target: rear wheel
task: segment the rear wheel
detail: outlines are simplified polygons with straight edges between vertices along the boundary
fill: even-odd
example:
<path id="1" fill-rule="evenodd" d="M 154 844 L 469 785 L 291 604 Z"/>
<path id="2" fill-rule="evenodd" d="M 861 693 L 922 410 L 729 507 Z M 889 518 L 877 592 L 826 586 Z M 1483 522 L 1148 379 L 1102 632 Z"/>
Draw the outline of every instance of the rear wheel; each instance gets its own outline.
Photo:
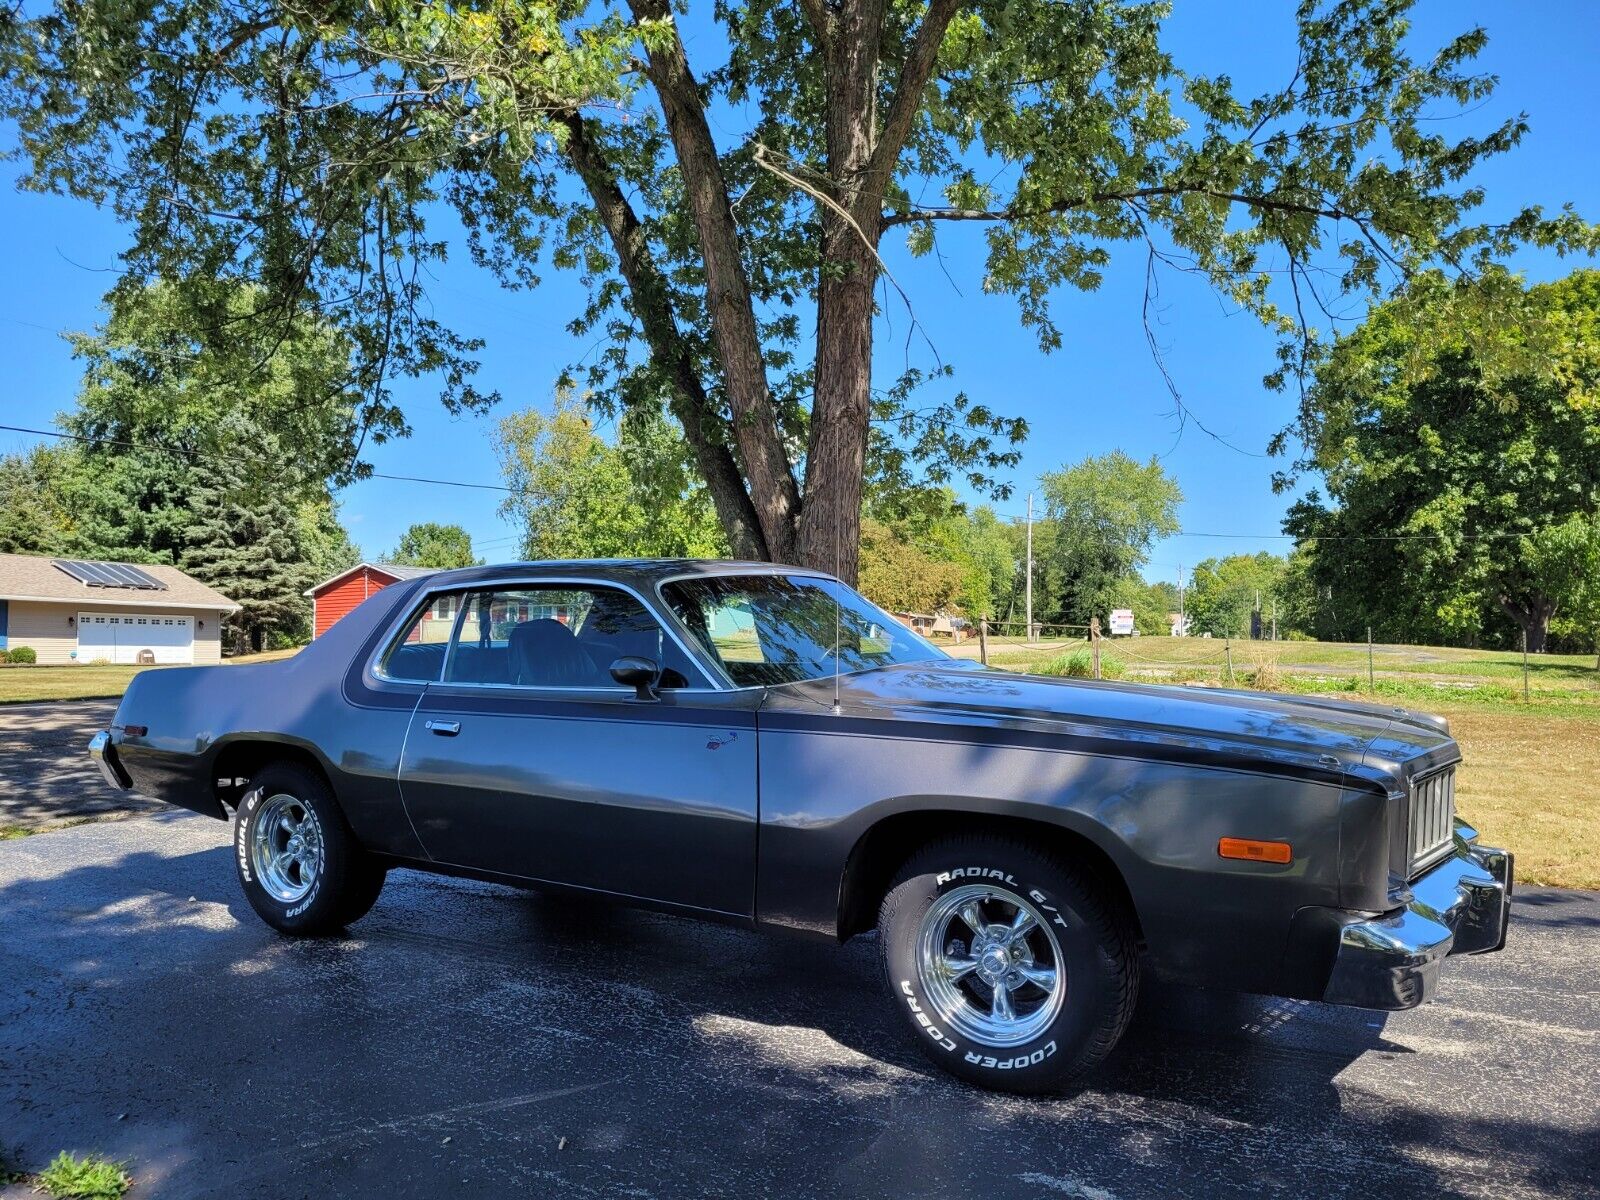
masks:
<path id="1" fill-rule="evenodd" d="M 888 987 L 916 1042 L 940 1067 L 985 1086 L 1020 1093 L 1056 1089 L 1102 1060 L 1122 1036 L 1137 996 L 1138 968 L 1131 922 L 1089 871 L 1007 837 L 966 837 L 939 841 L 918 852 L 899 872 L 880 909 L 880 944 Z"/>
<path id="2" fill-rule="evenodd" d="M 235 862 L 244 891 L 253 909 L 271 926 L 290 935 L 311 936 L 333 932 L 365 915 L 377 899 L 386 875 L 385 868 L 357 845 L 326 783 L 317 774 L 295 763 L 275 763 L 254 775 L 234 817 Z"/>

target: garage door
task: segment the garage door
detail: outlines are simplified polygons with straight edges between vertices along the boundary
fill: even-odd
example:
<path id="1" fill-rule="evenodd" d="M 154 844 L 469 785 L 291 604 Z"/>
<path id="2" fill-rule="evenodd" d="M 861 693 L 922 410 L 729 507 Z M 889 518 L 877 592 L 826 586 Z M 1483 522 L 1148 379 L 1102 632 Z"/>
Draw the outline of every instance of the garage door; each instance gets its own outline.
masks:
<path id="1" fill-rule="evenodd" d="M 188 616 L 148 616 L 135 614 L 79 613 L 77 621 L 77 662 L 103 661 L 134 665 L 140 661 L 142 652 L 149 650 L 158 664 L 189 664 L 193 662 L 193 618 Z"/>

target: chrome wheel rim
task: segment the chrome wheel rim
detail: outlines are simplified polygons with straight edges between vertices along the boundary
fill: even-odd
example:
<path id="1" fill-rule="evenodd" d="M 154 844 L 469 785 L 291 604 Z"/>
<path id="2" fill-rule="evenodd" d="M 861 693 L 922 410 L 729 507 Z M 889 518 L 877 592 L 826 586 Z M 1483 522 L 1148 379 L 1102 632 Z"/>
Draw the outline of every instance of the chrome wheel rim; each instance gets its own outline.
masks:
<path id="1" fill-rule="evenodd" d="M 254 817 L 251 838 L 251 860 L 257 878 L 270 895 L 281 902 L 292 904 L 302 899 L 312 890 L 323 867 L 324 843 L 319 822 L 314 812 L 298 798 L 287 794 L 275 794 L 264 801 Z"/>
<path id="2" fill-rule="evenodd" d="M 1059 942 L 1055 932 L 1034 905 L 1004 888 L 971 883 L 951 890 L 938 897 L 925 915 L 919 931 L 916 963 L 923 993 L 944 1023 L 971 1041 L 994 1047 L 1010 1047 L 1033 1040 L 1054 1021 L 1064 1004 L 1066 985 Z"/>

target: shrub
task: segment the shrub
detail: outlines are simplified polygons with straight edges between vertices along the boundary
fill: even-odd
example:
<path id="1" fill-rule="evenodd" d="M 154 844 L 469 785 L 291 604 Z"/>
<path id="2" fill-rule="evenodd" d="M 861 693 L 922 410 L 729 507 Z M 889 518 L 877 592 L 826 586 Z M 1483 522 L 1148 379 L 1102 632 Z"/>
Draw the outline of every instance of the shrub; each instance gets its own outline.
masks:
<path id="1" fill-rule="evenodd" d="M 1283 676 L 1275 656 L 1259 653 L 1255 657 L 1253 668 L 1249 673 L 1250 687 L 1260 691 L 1279 691 L 1284 685 Z"/>
<path id="2" fill-rule="evenodd" d="M 28 646 L 17 646 L 9 649 L 6 654 L 6 661 L 13 664 L 31 665 L 36 664 L 37 656 L 35 649 Z"/>
<path id="3" fill-rule="evenodd" d="M 132 1182 L 121 1166 L 94 1155 L 78 1158 L 63 1151 L 37 1178 L 37 1189 L 61 1200 L 76 1198 L 83 1200 L 118 1200 L 126 1191 Z"/>
<path id="4" fill-rule="evenodd" d="M 1044 662 L 1032 669 L 1035 674 L 1076 678 L 1093 678 L 1093 655 L 1090 649 L 1079 649 Z M 1102 651 L 1101 658 L 1101 677 L 1111 679 L 1121 678 L 1125 673 L 1125 665 L 1121 659 Z"/>

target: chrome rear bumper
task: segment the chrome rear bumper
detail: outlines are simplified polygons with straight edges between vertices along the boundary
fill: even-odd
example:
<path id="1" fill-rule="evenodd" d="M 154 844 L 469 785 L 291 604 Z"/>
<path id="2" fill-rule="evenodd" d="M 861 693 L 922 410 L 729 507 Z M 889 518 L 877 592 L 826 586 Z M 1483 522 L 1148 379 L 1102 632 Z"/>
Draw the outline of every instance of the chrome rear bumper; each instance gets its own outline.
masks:
<path id="1" fill-rule="evenodd" d="M 1393 913 L 1344 925 L 1323 999 L 1326 1003 L 1389 1010 L 1413 1008 L 1431 997 L 1436 990 L 1441 962 L 1450 955 L 1483 953 L 1501 949 L 1505 945 L 1513 883 L 1513 856 L 1507 851 L 1476 845 L 1476 831 L 1457 821 L 1454 853 L 1411 885 L 1409 901 Z"/>
<path id="2" fill-rule="evenodd" d="M 117 737 L 110 731 L 103 730 L 95 733 L 88 744 L 89 754 L 107 783 L 118 790 L 128 790 L 132 788 L 132 781 L 118 759 L 116 748 Z"/>

